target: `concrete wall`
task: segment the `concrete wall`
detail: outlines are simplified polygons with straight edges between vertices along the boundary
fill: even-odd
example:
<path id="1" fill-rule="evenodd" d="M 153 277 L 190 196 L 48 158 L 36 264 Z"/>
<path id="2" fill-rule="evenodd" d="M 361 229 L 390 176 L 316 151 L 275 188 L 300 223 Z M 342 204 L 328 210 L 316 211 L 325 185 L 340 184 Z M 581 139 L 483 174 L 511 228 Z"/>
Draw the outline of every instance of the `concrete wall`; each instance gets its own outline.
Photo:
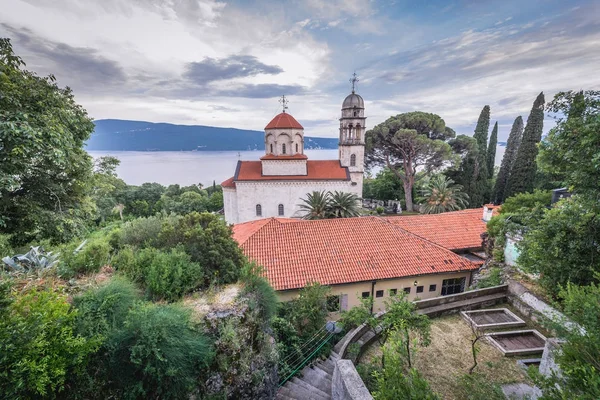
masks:
<path id="1" fill-rule="evenodd" d="M 290 218 L 302 216 L 298 206 L 301 202 L 301 199 L 306 197 L 307 193 L 314 191 L 336 191 L 348 192 L 357 194 L 360 189 L 362 193 L 362 185 L 352 186 L 349 181 L 261 181 L 259 182 L 237 182 L 235 191 L 236 201 L 229 201 L 231 208 L 225 207 L 225 218 L 228 223 L 239 223 L 263 218 L 278 217 L 278 204 L 284 204 L 284 217 Z M 262 204 L 262 216 L 256 216 L 256 204 Z M 228 194 L 224 193 L 224 201 Z"/>
<path id="2" fill-rule="evenodd" d="M 237 209 L 237 193 L 235 188 L 228 188 L 224 187 L 223 190 L 224 214 L 226 222 L 229 224 L 233 224 L 238 222 Z"/>
<path id="3" fill-rule="evenodd" d="M 408 296 L 408 300 L 413 301 L 417 299 L 428 299 L 441 296 L 441 292 L 442 280 L 447 279 L 465 277 L 466 281 L 465 288 L 468 284 L 470 272 L 464 272 L 460 273 L 453 273 L 433 275 L 425 275 L 419 276 L 377 281 L 374 288 L 374 293 L 383 289 L 383 297 L 374 297 L 374 312 L 384 311 L 385 302 L 390 296 L 390 289 L 397 289 L 399 294 L 405 288 L 410 288 L 411 292 Z M 331 286 L 330 295 L 334 295 L 347 296 L 347 301 L 348 309 L 360 305 L 363 291 L 371 294 L 372 282 L 364 282 Z M 287 291 L 277 292 L 280 301 L 288 301 L 293 299 L 298 296 L 300 290 L 291 290 Z M 422 293 L 416 293 L 415 281 L 417 281 L 417 286 L 423 286 L 424 290 Z M 428 286 L 436 284 L 436 289 L 430 292 Z"/>
<path id="4" fill-rule="evenodd" d="M 273 129 L 265 130 L 265 153 L 268 154 L 283 155 L 282 144 L 286 144 L 286 155 L 303 154 L 304 135 L 304 131 L 300 129 L 293 129 Z M 273 151 L 271 154 L 271 144 L 273 144 Z M 298 152 L 296 152 L 296 144 L 298 144 Z"/>
<path id="5" fill-rule="evenodd" d="M 307 175 L 307 160 L 261 160 L 262 168 L 262 175 L 274 175 L 278 176 L 287 175 Z"/>
<path id="6" fill-rule="evenodd" d="M 516 245 L 521 239 L 520 237 L 507 235 L 506 240 L 504 251 L 504 261 L 506 265 L 512 266 L 516 266 L 517 264 L 516 262 L 520 254 L 520 252 Z"/>
<path id="7" fill-rule="evenodd" d="M 338 360 L 335 365 L 332 382 L 332 400 L 372 400 L 373 398 L 364 384 L 351 360 Z"/>

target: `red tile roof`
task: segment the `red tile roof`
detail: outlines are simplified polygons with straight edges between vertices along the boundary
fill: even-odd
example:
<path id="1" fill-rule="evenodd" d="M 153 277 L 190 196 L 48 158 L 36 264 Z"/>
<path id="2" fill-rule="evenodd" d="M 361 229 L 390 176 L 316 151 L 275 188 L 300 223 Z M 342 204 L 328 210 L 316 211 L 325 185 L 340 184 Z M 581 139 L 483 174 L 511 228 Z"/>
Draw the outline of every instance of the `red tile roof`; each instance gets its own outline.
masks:
<path id="1" fill-rule="evenodd" d="M 345 181 L 350 180 L 348 169 L 341 166 L 339 160 L 309 160 L 307 163 L 307 175 L 276 175 L 262 176 L 262 166 L 261 161 L 238 161 L 236 173 L 233 178 L 234 182 L 241 181 L 282 180 L 343 180 Z"/>
<path id="2" fill-rule="evenodd" d="M 316 281 L 326 285 L 330 285 L 440 273 L 476 270 L 478 266 L 448 250 L 408 232 L 380 218 L 374 217 L 360 217 L 355 218 L 320 220 L 315 221 L 268 219 L 239 224 L 233 226 L 234 236 L 247 256 L 264 267 L 266 276 L 276 290 L 300 289 L 310 282 Z"/>
<path id="3" fill-rule="evenodd" d="M 282 112 L 273 118 L 265 128 L 265 130 L 270 129 L 284 129 L 289 128 L 304 129 L 300 123 L 291 115 L 288 113 Z"/>
<path id="4" fill-rule="evenodd" d="M 221 186 L 224 187 L 235 188 L 235 186 L 234 177 L 231 177 L 221 183 Z"/>
<path id="5" fill-rule="evenodd" d="M 306 155 L 297 153 L 299 154 L 289 155 L 280 155 L 268 154 L 260 158 L 260 160 L 304 160 L 309 158 Z"/>
<path id="6" fill-rule="evenodd" d="M 386 217 L 386 220 L 408 231 L 448 249 L 455 251 L 471 249 L 478 249 L 482 247 L 482 241 L 481 234 L 486 231 L 486 223 L 482 220 L 483 212 L 483 208 L 478 208 L 444 213 L 406 216 Z"/>

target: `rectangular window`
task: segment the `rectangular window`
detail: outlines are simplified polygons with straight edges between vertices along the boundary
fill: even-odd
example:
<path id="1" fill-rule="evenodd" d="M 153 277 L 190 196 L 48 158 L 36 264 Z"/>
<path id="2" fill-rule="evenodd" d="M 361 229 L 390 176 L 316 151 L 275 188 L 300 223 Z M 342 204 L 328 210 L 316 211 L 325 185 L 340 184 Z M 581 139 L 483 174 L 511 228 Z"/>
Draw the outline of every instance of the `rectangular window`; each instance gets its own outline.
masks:
<path id="1" fill-rule="evenodd" d="M 382 290 L 377 290 L 376 293 L 376 297 L 378 298 L 383 297 L 384 293 L 384 291 Z"/>
<path id="2" fill-rule="evenodd" d="M 437 288 L 437 285 L 435 284 L 431 284 L 429 287 L 429 292 L 435 292 Z"/>
<path id="3" fill-rule="evenodd" d="M 396 296 L 397 294 L 397 289 L 390 289 L 390 296 Z"/>
<path id="4" fill-rule="evenodd" d="M 327 311 L 332 312 L 339 312 L 340 310 L 340 295 L 333 295 L 331 296 L 327 296 Z"/>
<path id="5" fill-rule="evenodd" d="M 418 293 L 422 293 L 424 290 L 424 286 L 417 286 L 416 292 Z"/>
<path id="6" fill-rule="evenodd" d="M 466 278 L 459 278 L 449 279 L 443 280 L 442 284 L 441 295 L 450 295 L 464 292 L 465 282 Z"/>
<path id="7" fill-rule="evenodd" d="M 362 292 L 362 298 L 366 298 L 370 297 L 370 292 Z"/>
<path id="8" fill-rule="evenodd" d="M 406 294 L 410 294 L 411 290 L 411 288 L 409 287 L 407 287 L 403 289 Z"/>

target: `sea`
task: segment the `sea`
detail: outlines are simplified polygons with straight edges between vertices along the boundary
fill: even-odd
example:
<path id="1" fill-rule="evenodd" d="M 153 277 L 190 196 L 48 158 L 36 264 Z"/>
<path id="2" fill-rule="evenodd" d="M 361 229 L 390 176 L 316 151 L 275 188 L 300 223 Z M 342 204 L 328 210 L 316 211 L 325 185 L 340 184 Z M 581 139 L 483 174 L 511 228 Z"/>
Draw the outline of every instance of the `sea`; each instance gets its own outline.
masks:
<path id="1" fill-rule="evenodd" d="M 137 185 L 147 182 L 155 182 L 164 185 L 177 184 L 182 185 L 201 184 L 205 186 L 212 185 L 213 181 L 218 184 L 234 175 L 238 160 L 248 161 L 257 160 L 265 153 L 261 151 L 159 151 L 88 151 L 93 158 L 105 156 L 112 156 L 118 158 L 121 162 L 117 170 L 117 175 L 128 184 Z M 329 149 L 327 150 L 305 150 L 305 154 L 312 160 L 338 159 L 338 149 Z M 498 146 L 495 163 L 499 166 L 505 150 L 505 146 Z M 375 175 L 377 171 L 370 171 Z"/>

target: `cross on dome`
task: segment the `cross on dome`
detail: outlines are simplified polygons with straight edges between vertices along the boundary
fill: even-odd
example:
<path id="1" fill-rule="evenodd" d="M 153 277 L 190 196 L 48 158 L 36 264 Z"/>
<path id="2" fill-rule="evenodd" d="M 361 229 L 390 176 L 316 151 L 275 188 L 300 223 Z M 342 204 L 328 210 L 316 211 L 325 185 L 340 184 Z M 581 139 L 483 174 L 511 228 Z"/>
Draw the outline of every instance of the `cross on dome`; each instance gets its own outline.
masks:
<path id="1" fill-rule="evenodd" d="M 351 79 L 349 80 L 352 84 L 352 93 L 355 93 L 355 86 L 358 81 L 359 83 L 359 80 L 357 76 L 356 72 L 354 72 Z"/>
<path id="2" fill-rule="evenodd" d="M 288 108 L 287 104 L 290 102 L 286 99 L 285 95 L 282 95 L 279 101 L 279 102 L 282 106 L 282 112 L 285 113 Z"/>

